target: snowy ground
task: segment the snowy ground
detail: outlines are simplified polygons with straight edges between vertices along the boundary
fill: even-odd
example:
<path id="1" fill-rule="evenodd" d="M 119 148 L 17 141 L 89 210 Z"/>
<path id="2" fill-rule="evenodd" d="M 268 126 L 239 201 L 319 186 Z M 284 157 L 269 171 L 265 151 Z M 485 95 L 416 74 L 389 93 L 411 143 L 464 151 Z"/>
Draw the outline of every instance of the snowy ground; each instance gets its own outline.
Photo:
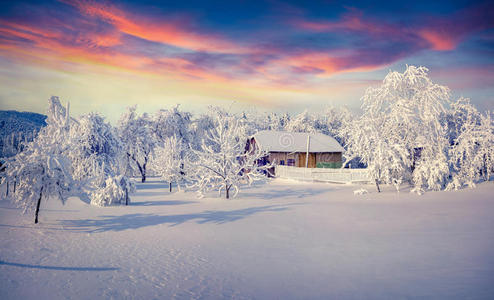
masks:
<path id="1" fill-rule="evenodd" d="M 405 298 L 466 299 L 494 299 L 494 186 L 492 182 L 458 192 L 430 192 L 420 197 L 405 190 L 399 194 L 389 189 L 379 195 L 369 186 L 370 194 L 354 195 L 359 186 L 301 183 L 279 180 L 249 188 L 232 200 L 209 198 L 197 200 L 194 193 L 167 193 L 167 185 L 152 179 L 149 183 L 139 185 L 131 207 L 94 208 L 74 197 L 64 206 L 54 201 L 43 204 L 39 226 L 33 226 L 33 214 L 23 215 L 4 201 L 0 201 L 0 299 L 96 299 L 100 298 L 181 299 L 245 299 L 401 299 Z"/>

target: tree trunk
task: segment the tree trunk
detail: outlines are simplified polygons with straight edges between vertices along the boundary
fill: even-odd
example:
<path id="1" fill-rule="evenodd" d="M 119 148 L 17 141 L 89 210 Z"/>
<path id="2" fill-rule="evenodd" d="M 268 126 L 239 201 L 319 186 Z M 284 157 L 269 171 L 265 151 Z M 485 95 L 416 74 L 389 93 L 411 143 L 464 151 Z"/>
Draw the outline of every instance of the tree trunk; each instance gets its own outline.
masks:
<path id="1" fill-rule="evenodd" d="M 14 195 L 16 192 L 16 180 L 14 180 L 13 191 Z"/>
<path id="2" fill-rule="evenodd" d="M 140 164 L 136 162 L 137 165 L 139 169 L 139 171 L 141 174 L 141 182 L 144 183 L 146 179 L 146 170 L 145 163 L 141 168 L 141 165 Z"/>
<path id="3" fill-rule="evenodd" d="M 38 218 L 42 196 L 43 187 L 41 187 L 40 193 L 36 208 L 35 215 L 35 224 L 39 223 L 38 222 Z"/>
<path id="4" fill-rule="evenodd" d="M 6 186 L 6 197 L 8 197 L 9 191 L 9 182 L 7 179 Z"/>
<path id="5" fill-rule="evenodd" d="M 126 203 L 125 204 L 127 207 L 129 198 L 128 195 L 128 190 L 129 189 L 125 188 L 125 197 Z"/>
<path id="6" fill-rule="evenodd" d="M 169 185 L 169 191 L 171 194 L 172 190 L 172 183 L 170 180 Z"/>
<path id="7" fill-rule="evenodd" d="M 229 199 L 229 190 L 230 188 L 227 184 L 226 186 L 226 199 Z"/>
<path id="8" fill-rule="evenodd" d="M 488 167 L 485 161 L 486 161 L 485 156 L 484 154 L 484 164 L 483 168 L 484 174 L 483 173 L 485 181 L 489 181 L 490 173 L 489 175 Z"/>
<path id="9" fill-rule="evenodd" d="M 143 164 L 142 173 L 142 183 L 144 183 L 146 179 L 146 163 Z"/>
<path id="10" fill-rule="evenodd" d="M 380 194 L 380 189 L 378 181 L 378 179 L 375 179 L 375 183 L 377 188 L 377 190 Z"/>
<path id="11" fill-rule="evenodd" d="M 146 155 L 142 168 L 142 183 L 144 183 L 146 179 L 146 168 L 148 159 Z"/>

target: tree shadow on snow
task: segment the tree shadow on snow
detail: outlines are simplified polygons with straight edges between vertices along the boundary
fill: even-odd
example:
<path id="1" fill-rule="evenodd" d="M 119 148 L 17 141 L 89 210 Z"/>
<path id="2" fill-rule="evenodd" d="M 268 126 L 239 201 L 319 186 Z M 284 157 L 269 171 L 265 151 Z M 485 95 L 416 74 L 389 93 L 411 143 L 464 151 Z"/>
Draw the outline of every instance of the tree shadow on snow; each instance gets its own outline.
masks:
<path id="1" fill-rule="evenodd" d="M 169 189 L 169 184 L 164 182 L 147 182 L 143 183 L 139 182 L 137 184 L 136 182 L 136 187 L 137 191 L 141 190 L 158 189 Z M 175 185 L 172 186 L 175 187 Z"/>
<path id="2" fill-rule="evenodd" d="M 304 198 L 318 195 L 327 192 L 327 190 L 319 189 L 314 189 L 308 188 L 304 189 L 296 188 L 298 189 L 287 188 L 282 189 L 272 189 L 262 192 L 255 192 L 243 191 L 243 197 L 249 197 L 264 199 L 288 198 Z"/>
<path id="3" fill-rule="evenodd" d="M 0 206 L 0 209 L 16 210 L 21 210 L 20 208 L 12 206 Z"/>
<path id="4" fill-rule="evenodd" d="M 78 195 L 81 201 L 87 204 L 90 204 L 91 202 L 90 198 L 89 197 L 86 193 L 81 193 Z"/>
<path id="5" fill-rule="evenodd" d="M 11 266 L 26 268 L 41 269 L 51 270 L 72 271 L 114 271 L 119 270 L 119 268 L 109 267 L 71 267 L 51 266 L 35 265 L 29 264 L 25 264 L 8 262 L 0 260 L 0 265 L 4 265 Z"/>
<path id="6" fill-rule="evenodd" d="M 182 205 L 186 204 L 199 203 L 196 201 L 182 201 L 174 200 L 170 200 L 168 201 L 151 201 L 131 202 L 130 205 L 133 206 L 158 206 L 177 205 Z"/>
<path id="7" fill-rule="evenodd" d="M 219 224 L 223 224 L 240 220 L 252 215 L 263 212 L 278 212 L 287 210 L 289 205 L 299 205 L 302 203 L 295 203 L 284 205 L 274 205 L 248 208 L 229 211 L 205 211 L 201 213 L 190 214 L 170 215 L 165 216 L 153 214 L 132 214 L 117 216 L 102 216 L 102 219 L 72 220 L 60 220 L 65 229 L 87 232 L 88 233 L 96 233 L 110 231 L 120 231 L 164 224 L 169 224 L 169 226 L 176 226 L 189 221 L 194 221 L 198 224 L 204 224 L 208 223 Z"/>
<path id="8" fill-rule="evenodd" d="M 171 194 L 168 192 L 166 192 L 166 194 L 162 191 L 144 191 L 138 190 L 134 193 L 136 194 L 132 194 L 131 197 L 135 196 L 136 197 L 147 197 L 152 196 L 150 197 L 157 196 L 166 196 L 167 194 Z"/>

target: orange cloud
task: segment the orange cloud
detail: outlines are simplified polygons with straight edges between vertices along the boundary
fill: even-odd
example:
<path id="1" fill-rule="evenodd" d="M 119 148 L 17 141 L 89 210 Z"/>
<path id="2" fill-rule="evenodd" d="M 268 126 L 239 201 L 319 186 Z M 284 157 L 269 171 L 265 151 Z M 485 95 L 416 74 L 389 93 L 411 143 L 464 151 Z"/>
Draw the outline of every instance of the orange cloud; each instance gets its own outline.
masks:
<path id="1" fill-rule="evenodd" d="M 43 59 L 47 60 L 53 59 L 59 66 L 61 62 L 57 59 L 61 59 L 66 62 L 83 62 L 125 68 L 134 70 L 141 69 L 147 65 L 151 65 L 152 61 L 151 59 L 144 57 L 126 55 L 102 48 L 95 52 L 88 51 L 86 47 L 90 45 L 104 41 L 103 43 L 108 43 L 105 36 L 101 37 L 95 36 L 94 42 L 89 38 L 79 38 L 86 42 L 82 47 L 78 45 L 74 45 L 70 43 L 64 43 L 60 35 L 47 30 L 43 30 L 26 25 L 3 22 L 0 24 L 7 27 L 0 27 L 0 35 L 11 40 L 9 43 L 0 43 L 0 49 L 6 50 L 10 56 L 18 57 L 22 55 L 23 59 L 30 56 L 36 60 Z M 34 45 L 27 48 L 24 40 L 27 40 Z M 14 40 L 18 38 L 24 39 L 20 41 Z M 110 43 L 115 43 L 112 39 Z"/>
<path id="2" fill-rule="evenodd" d="M 339 57 L 337 56 L 332 56 L 326 53 L 318 52 L 314 52 L 305 54 L 292 56 L 276 61 L 276 63 L 289 66 L 294 67 L 303 72 L 308 71 L 328 76 L 338 73 L 346 72 L 369 71 L 377 69 L 382 66 L 379 64 L 358 64 L 357 61 L 358 57 L 348 56 Z M 357 67 L 353 66 L 355 65 L 360 65 Z"/>
<path id="3" fill-rule="evenodd" d="M 22 38 L 28 38 L 37 36 L 45 38 L 60 38 L 61 36 L 59 33 L 45 30 L 30 26 L 25 25 L 18 23 L 0 20 L 0 30 L 16 36 Z"/>
<path id="4" fill-rule="evenodd" d="M 46 63 L 51 62 L 51 67 L 57 68 L 64 66 L 64 62 L 100 65 L 116 68 L 122 68 L 130 71 L 166 75 L 173 78 L 180 79 L 212 80 L 218 82 L 226 82 L 228 78 L 200 69 L 185 59 L 172 57 L 162 58 L 152 58 L 142 55 L 122 53 L 107 47 L 120 44 L 119 35 L 91 32 L 75 37 L 75 43 L 66 41 L 63 34 L 47 29 L 41 29 L 33 26 L 11 22 L 0 21 L 0 39 L 5 40 L 0 43 L 0 50 L 10 56 L 20 59 Z"/>
<path id="5" fill-rule="evenodd" d="M 101 46 L 102 47 L 110 47 L 114 46 L 119 45 L 122 43 L 120 38 L 120 34 L 112 32 L 113 33 L 92 33 L 86 34 L 86 36 L 81 39 L 81 42 L 88 41 L 90 41 L 90 44 L 95 46 L 97 47 Z"/>

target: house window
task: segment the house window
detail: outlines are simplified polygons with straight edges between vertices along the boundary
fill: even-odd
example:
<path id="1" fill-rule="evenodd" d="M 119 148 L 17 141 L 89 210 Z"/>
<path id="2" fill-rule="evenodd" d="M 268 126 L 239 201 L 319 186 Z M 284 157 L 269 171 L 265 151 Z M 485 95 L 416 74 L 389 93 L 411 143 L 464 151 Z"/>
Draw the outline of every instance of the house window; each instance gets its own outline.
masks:
<path id="1" fill-rule="evenodd" d="M 295 159 L 287 159 L 287 166 L 295 166 Z"/>

